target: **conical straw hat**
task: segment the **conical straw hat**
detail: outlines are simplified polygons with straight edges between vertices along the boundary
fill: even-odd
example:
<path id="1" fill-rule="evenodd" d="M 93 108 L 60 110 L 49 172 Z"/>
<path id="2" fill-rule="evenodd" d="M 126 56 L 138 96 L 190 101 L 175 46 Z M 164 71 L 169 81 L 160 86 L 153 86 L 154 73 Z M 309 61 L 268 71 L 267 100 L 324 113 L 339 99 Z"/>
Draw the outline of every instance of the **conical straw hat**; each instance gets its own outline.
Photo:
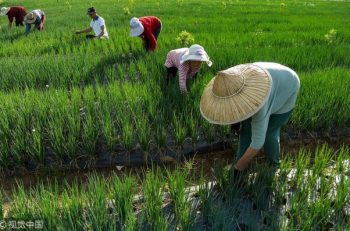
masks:
<path id="1" fill-rule="evenodd" d="M 219 72 L 207 85 L 202 95 L 200 103 L 200 110 L 203 117 L 211 123 L 216 124 L 225 125 L 237 123 L 247 119 L 253 115 L 265 104 L 270 93 L 272 81 L 270 74 L 265 70 L 254 64 L 242 64 Z"/>

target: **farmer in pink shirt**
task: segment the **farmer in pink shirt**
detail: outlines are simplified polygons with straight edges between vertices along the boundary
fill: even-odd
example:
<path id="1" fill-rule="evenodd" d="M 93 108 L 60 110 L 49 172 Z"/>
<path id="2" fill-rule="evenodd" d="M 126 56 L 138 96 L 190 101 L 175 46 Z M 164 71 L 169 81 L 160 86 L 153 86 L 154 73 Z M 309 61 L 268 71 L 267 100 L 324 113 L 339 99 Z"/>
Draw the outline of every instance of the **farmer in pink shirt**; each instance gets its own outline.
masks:
<path id="1" fill-rule="evenodd" d="M 209 59 L 209 57 L 203 47 L 199 45 L 195 44 L 188 48 L 183 48 L 172 50 L 167 54 L 167 58 L 165 64 L 164 64 L 167 69 L 167 82 L 171 78 L 176 76 L 178 70 L 179 74 L 179 84 L 180 90 L 182 94 L 187 94 L 187 89 L 186 82 L 187 84 L 187 79 L 191 78 L 195 78 L 197 74 L 200 69 L 202 62 L 206 62 L 209 67 L 213 64 Z"/>

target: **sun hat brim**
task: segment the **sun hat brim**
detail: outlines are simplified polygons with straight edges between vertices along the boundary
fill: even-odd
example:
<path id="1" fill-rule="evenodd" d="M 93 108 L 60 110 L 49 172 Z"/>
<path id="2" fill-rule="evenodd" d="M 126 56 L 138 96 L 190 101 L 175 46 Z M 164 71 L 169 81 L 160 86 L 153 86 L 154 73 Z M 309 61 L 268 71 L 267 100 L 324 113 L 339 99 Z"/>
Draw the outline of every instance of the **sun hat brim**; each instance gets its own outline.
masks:
<path id="1" fill-rule="evenodd" d="M 137 37 L 141 35 L 144 31 L 144 27 L 143 27 L 142 23 L 139 23 L 137 27 L 135 27 L 131 28 L 130 35 L 132 37 Z"/>
<path id="2" fill-rule="evenodd" d="M 35 23 L 37 16 L 36 14 L 33 14 L 33 19 L 28 19 L 29 14 L 32 14 L 30 13 L 27 15 L 25 16 L 24 21 L 29 24 L 31 24 Z"/>
<path id="3" fill-rule="evenodd" d="M 258 66 L 253 64 L 245 64 L 250 66 L 243 72 L 245 84 L 239 92 L 239 93 L 226 97 L 218 97 L 213 92 L 213 87 L 216 76 L 211 80 L 205 88 L 200 101 L 200 111 L 202 116 L 209 122 L 213 124 L 226 125 L 234 124 L 245 120 L 249 118 L 259 111 L 266 102 L 269 96 L 271 91 L 272 79 L 269 72 Z M 226 70 L 229 74 L 231 68 Z"/>
<path id="4" fill-rule="evenodd" d="M 5 7 L 1 9 L 5 9 L 6 10 L 1 10 L 0 15 L 2 16 L 6 16 L 9 11 L 10 11 L 10 7 Z"/>
<path id="5" fill-rule="evenodd" d="M 187 53 L 188 54 L 184 54 L 181 59 L 180 63 L 182 64 L 187 61 L 197 61 L 206 62 L 209 67 L 213 64 L 212 63 L 209 59 L 208 56 L 204 55 L 191 55 Z"/>

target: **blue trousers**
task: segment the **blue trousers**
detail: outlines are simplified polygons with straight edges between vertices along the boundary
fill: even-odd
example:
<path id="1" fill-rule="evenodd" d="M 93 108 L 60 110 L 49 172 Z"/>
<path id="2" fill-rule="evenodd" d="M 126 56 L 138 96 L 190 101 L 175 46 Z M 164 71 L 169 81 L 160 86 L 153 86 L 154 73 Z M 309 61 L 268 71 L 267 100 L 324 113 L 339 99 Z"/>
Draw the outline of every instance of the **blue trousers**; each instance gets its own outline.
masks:
<path id="1" fill-rule="evenodd" d="M 38 30 L 41 23 L 41 18 L 37 17 L 36 21 L 33 23 L 35 25 L 35 29 L 36 27 Z M 31 28 L 31 24 L 27 23 L 26 24 L 26 34 L 30 33 Z"/>

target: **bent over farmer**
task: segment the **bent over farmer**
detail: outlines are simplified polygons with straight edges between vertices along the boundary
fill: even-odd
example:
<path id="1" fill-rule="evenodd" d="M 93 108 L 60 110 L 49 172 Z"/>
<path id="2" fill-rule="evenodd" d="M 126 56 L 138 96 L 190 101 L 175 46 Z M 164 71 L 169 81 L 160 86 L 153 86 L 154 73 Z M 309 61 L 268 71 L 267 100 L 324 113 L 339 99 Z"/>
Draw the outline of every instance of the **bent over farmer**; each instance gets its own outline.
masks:
<path id="1" fill-rule="evenodd" d="M 0 14 L 3 16 L 5 16 L 7 15 L 9 22 L 8 26 L 11 28 L 14 20 L 15 19 L 16 26 L 24 26 L 24 17 L 27 13 L 26 9 L 24 7 L 20 6 L 13 6 L 11 7 L 2 7 L 1 10 Z"/>
<path id="2" fill-rule="evenodd" d="M 241 173 L 239 172 L 246 169 L 251 161 L 257 154 L 259 150 L 263 148 L 268 160 L 275 164 L 279 164 L 280 154 L 280 135 L 281 127 L 286 124 L 292 114 L 300 87 L 300 83 L 298 75 L 291 69 L 280 64 L 267 62 L 255 62 L 257 63 L 239 65 L 219 72 L 209 83 L 205 89 L 201 98 L 200 109 L 202 116 L 211 123 L 215 124 L 226 125 L 235 124 L 241 122 L 241 129 L 239 137 L 239 147 L 236 156 L 237 161 L 234 165 L 232 173 L 234 178 Z"/>
<path id="3" fill-rule="evenodd" d="M 105 21 L 101 16 L 97 15 L 96 9 L 93 7 L 89 7 L 87 13 L 90 17 L 92 19 L 89 27 L 83 30 L 80 30 L 75 32 L 76 34 L 87 33 L 94 31 L 95 35 L 89 34 L 86 35 L 86 38 L 89 39 L 107 39 L 109 38 L 106 26 Z"/>
<path id="4" fill-rule="evenodd" d="M 206 62 L 209 68 L 212 64 L 209 57 L 203 47 L 197 44 L 193 44 L 190 48 L 183 48 L 172 50 L 168 54 L 164 65 L 167 69 L 167 82 L 171 78 L 176 76 L 177 72 L 179 72 L 179 87 L 182 94 L 187 94 L 188 90 L 187 89 L 187 79 L 191 78 L 195 78 L 201 67 L 202 62 Z"/>
<path id="5" fill-rule="evenodd" d="M 30 33 L 32 23 L 33 25 L 34 23 L 34 29 L 35 27 L 38 31 L 42 31 L 44 27 L 45 19 L 45 14 L 42 10 L 38 9 L 36 9 L 26 15 L 25 14 L 24 20 L 26 24 L 26 34 Z"/>
<path id="6" fill-rule="evenodd" d="M 144 16 L 146 17 L 142 17 L 138 18 L 134 17 L 130 20 L 130 25 L 131 29 L 130 34 L 131 37 L 139 37 L 143 40 L 143 44 L 144 48 L 147 52 L 151 51 L 155 51 L 155 50 L 157 46 L 157 40 L 162 28 L 162 24 L 159 18 L 158 18 L 154 16 Z"/>

